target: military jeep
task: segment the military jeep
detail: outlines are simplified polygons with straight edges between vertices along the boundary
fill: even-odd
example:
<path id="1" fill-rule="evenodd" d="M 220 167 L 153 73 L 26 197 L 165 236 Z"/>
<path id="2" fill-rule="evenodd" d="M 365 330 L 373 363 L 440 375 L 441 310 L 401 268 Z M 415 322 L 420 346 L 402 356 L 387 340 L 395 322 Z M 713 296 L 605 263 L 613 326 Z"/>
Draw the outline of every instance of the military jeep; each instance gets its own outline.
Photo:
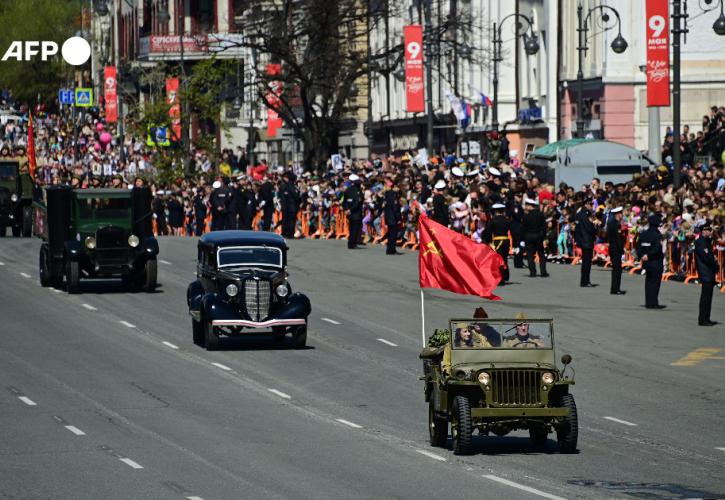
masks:
<path id="1" fill-rule="evenodd" d="M 64 279 L 68 293 L 78 293 L 82 278 L 121 278 L 124 284 L 132 288 L 151 292 L 156 288 L 158 243 L 152 232 L 151 217 L 151 196 L 149 188 L 119 189 L 72 189 L 67 186 L 52 186 L 44 190 L 44 200 L 35 203 L 35 234 L 43 240 L 39 257 L 39 270 L 41 286 L 61 287 Z"/>
<path id="2" fill-rule="evenodd" d="M 32 180 L 29 174 L 23 171 L 21 167 L 27 160 L 22 157 L 17 158 L 3 158 L 0 162 L 0 237 L 5 237 L 8 226 L 12 228 L 12 234 L 16 237 L 20 236 L 29 237 L 32 233 Z"/>
<path id="3" fill-rule="evenodd" d="M 517 319 L 452 319 L 444 345 L 425 348 L 421 354 L 424 364 L 425 400 L 429 403 L 429 431 L 431 445 L 440 447 L 447 446 L 449 422 L 451 430 L 453 452 L 457 454 L 469 454 L 473 452 L 472 436 L 475 429 L 483 436 L 491 434 L 503 436 L 514 430 L 528 430 L 533 446 L 544 446 L 549 433 L 555 430 L 560 452 L 573 453 L 577 449 L 578 427 L 576 404 L 568 389 L 574 384 L 573 370 L 566 371 L 572 356 L 562 356 L 563 370 L 557 368 L 554 349 L 553 321 L 549 319 L 524 319 L 521 315 Z"/>

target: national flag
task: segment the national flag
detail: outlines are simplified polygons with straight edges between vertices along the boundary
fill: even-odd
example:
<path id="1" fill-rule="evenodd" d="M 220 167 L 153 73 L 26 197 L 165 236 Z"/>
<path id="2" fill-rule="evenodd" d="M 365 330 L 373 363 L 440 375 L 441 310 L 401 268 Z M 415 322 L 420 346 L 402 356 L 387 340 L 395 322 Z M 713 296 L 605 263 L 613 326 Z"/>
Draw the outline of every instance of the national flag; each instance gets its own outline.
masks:
<path id="1" fill-rule="evenodd" d="M 33 125 L 32 112 L 29 112 L 28 129 L 27 149 L 28 161 L 28 167 L 31 178 L 35 179 L 36 163 Z"/>
<path id="2" fill-rule="evenodd" d="M 471 121 L 471 107 L 470 103 L 468 103 L 461 99 L 463 111 L 463 119 L 459 122 L 462 129 L 467 128 Z"/>
<path id="3" fill-rule="evenodd" d="M 485 94 L 481 92 L 479 92 L 482 100 L 482 105 L 485 107 L 490 107 L 493 105 L 493 101 Z"/>
<path id="4" fill-rule="evenodd" d="M 491 300 L 502 300 L 492 293 L 501 280 L 501 268 L 504 264 L 503 259 L 487 245 L 476 243 L 469 238 L 433 221 L 422 213 L 419 218 L 419 280 L 421 288 L 433 288 L 447 290 L 455 293 L 480 296 Z"/>
<path id="5" fill-rule="evenodd" d="M 459 121 L 462 121 L 465 117 L 463 107 L 463 102 L 455 95 L 448 90 L 445 94 L 449 101 L 452 107 L 453 112 Z"/>

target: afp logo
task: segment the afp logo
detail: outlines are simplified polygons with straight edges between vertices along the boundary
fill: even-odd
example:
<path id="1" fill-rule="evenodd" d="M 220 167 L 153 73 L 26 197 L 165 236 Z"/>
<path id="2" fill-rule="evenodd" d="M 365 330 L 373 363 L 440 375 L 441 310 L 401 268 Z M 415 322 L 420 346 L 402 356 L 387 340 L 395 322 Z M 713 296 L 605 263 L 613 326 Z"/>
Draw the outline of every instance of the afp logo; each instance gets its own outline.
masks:
<path id="1" fill-rule="evenodd" d="M 58 44 L 52 41 L 13 41 L 10 46 L 6 51 L 0 61 L 14 60 L 19 61 L 31 61 L 38 55 L 42 61 L 46 61 L 51 57 L 57 55 L 58 51 Z M 71 37 L 64 42 L 61 48 L 61 54 L 64 60 L 70 65 L 77 66 L 84 64 L 90 58 L 91 50 L 89 43 L 83 38 L 79 37 Z"/>

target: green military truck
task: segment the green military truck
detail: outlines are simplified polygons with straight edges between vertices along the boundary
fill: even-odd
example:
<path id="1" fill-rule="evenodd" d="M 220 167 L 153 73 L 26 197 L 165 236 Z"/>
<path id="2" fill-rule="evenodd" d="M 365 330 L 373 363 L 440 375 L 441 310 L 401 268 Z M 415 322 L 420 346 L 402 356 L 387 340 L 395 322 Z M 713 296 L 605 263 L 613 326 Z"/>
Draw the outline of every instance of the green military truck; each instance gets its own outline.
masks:
<path id="1" fill-rule="evenodd" d="M 60 288 L 64 281 L 68 293 L 79 293 L 81 279 L 92 278 L 121 278 L 125 284 L 132 288 L 151 292 L 156 288 L 158 243 L 152 232 L 151 195 L 149 188 L 119 189 L 72 189 L 67 186 L 52 186 L 44 190 L 44 200 L 35 203 L 35 233 L 43 240 L 39 257 L 39 272 L 41 285 Z"/>
<path id="2" fill-rule="evenodd" d="M 20 236 L 29 237 L 32 233 L 32 180 L 27 171 L 27 159 L 24 157 L 0 158 L 0 237 L 6 236 L 8 227 L 11 227 L 13 236 Z"/>
<path id="3" fill-rule="evenodd" d="M 559 449 L 564 453 L 576 452 L 578 433 L 577 409 L 570 388 L 574 383 L 572 369 L 566 370 L 572 356 L 562 356 L 563 370 L 557 368 L 554 349 L 553 321 L 549 319 L 527 319 L 521 314 L 514 319 L 450 319 L 450 329 L 437 331 L 432 342 L 421 354 L 424 365 L 425 399 L 429 406 L 429 433 L 431 445 L 442 447 L 448 444 L 448 429 L 450 424 L 453 451 L 457 454 L 469 454 L 473 452 L 473 433 L 476 429 L 481 436 L 491 434 L 503 436 L 514 430 L 527 430 L 534 446 L 543 446 L 547 441 L 549 432 L 556 432 Z"/>

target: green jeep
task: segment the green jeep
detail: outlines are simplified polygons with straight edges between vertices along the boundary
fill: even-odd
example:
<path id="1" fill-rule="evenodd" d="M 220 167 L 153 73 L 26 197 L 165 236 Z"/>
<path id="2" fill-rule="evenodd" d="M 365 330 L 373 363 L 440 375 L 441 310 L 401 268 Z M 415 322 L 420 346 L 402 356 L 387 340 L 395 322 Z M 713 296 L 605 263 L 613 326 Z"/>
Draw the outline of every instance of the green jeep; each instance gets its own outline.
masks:
<path id="1" fill-rule="evenodd" d="M 453 451 L 457 454 L 468 454 L 472 452 L 472 435 L 475 428 L 482 435 L 492 434 L 503 436 L 514 430 L 528 430 L 532 443 L 536 446 L 544 446 L 550 431 L 555 430 L 560 451 L 564 453 L 576 452 L 578 432 L 577 411 L 573 396 L 569 392 L 569 387 L 574 384 L 573 370 L 565 371 L 572 358 L 568 355 L 562 356 L 563 370 L 557 368 L 554 349 L 553 323 L 552 319 L 527 319 L 520 315 L 515 319 L 450 319 L 450 330 L 437 330 L 433 338 L 435 345 L 424 349 L 420 356 L 424 361 L 425 398 L 429 405 L 429 429 L 431 446 L 447 446 L 449 421 L 451 429 Z"/>
<path id="2" fill-rule="evenodd" d="M 43 241 L 40 251 L 39 270 L 41 286 L 61 287 L 64 277 L 68 293 L 79 292 L 81 278 L 121 278 L 125 284 L 151 292 L 156 288 L 158 243 L 152 232 L 151 197 L 149 188 L 119 189 L 72 189 L 67 186 L 53 186 L 45 189 L 43 202 L 35 202 L 35 232 Z"/>
<path id="3" fill-rule="evenodd" d="M 29 174 L 25 172 L 20 167 L 28 162 L 24 157 L 0 159 L 0 237 L 4 237 L 8 226 L 12 227 L 12 234 L 16 237 L 20 236 L 29 237 L 32 233 L 32 180 Z"/>

